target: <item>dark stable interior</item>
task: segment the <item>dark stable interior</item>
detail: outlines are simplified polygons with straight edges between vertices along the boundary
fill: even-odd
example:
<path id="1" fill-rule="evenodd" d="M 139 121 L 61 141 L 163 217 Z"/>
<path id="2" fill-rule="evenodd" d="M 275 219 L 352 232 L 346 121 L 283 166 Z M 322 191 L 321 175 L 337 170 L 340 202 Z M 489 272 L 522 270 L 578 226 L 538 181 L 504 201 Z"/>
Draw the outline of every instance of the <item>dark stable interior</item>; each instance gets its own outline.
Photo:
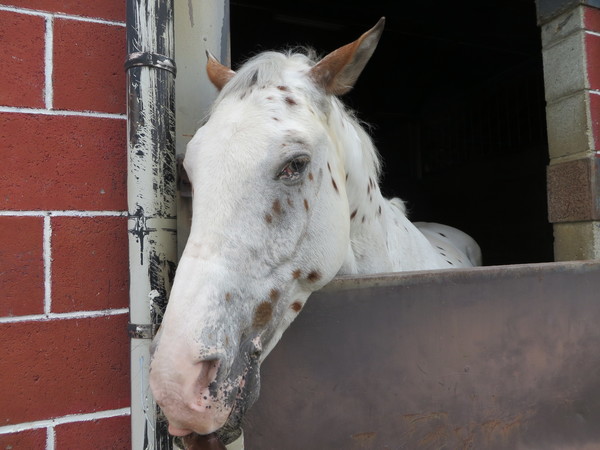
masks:
<path id="1" fill-rule="evenodd" d="M 289 2 L 270 0 L 231 0 L 231 44 L 234 70 L 246 59 L 262 51 L 309 45 L 322 55 L 356 39 L 382 16 L 386 16 L 386 26 L 378 48 L 354 89 L 342 99 L 365 122 L 371 125 L 370 133 L 384 160 L 382 187 L 385 196 L 397 196 L 406 201 L 411 220 L 440 222 L 457 227 L 471 234 L 482 247 L 485 265 L 543 262 L 553 261 L 552 228 L 547 219 L 546 166 L 548 162 L 543 75 L 540 35 L 533 0 L 418 2 L 337 0 L 333 1 L 312 0 Z"/>

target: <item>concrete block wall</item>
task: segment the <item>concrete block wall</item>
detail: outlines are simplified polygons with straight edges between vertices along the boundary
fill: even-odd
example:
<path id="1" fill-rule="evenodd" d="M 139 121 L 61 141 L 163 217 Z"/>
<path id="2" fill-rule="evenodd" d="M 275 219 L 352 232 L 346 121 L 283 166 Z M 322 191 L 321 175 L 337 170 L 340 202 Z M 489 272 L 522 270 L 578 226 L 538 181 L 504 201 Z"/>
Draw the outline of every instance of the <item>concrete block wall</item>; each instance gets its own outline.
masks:
<path id="1" fill-rule="evenodd" d="M 0 0 L 0 153 L 0 338 L 3 348 L 0 358 L 0 449 L 130 449 L 129 341 L 126 330 L 128 319 L 128 255 L 127 242 L 125 74 L 123 68 L 125 53 L 125 1 L 119 0 L 88 1 L 84 0 Z"/>
<path id="2" fill-rule="evenodd" d="M 577 3 L 557 16 L 543 20 L 541 24 L 547 109 L 547 120 L 550 162 L 548 169 L 548 192 L 549 220 L 554 224 L 555 246 L 555 260 L 600 259 L 600 9 Z"/>

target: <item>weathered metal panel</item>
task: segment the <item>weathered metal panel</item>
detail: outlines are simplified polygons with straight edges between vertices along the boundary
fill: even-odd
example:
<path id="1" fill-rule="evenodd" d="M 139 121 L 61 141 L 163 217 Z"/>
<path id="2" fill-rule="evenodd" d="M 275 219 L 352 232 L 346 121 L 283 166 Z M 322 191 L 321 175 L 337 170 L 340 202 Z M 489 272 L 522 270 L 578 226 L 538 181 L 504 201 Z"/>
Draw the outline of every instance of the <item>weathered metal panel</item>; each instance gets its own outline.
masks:
<path id="1" fill-rule="evenodd" d="M 314 295 L 263 365 L 261 398 L 250 411 L 245 429 L 246 449 L 527 449 L 600 448 L 600 262 L 571 263 L 497 267 L 334 280 L 326 289 Z"/>

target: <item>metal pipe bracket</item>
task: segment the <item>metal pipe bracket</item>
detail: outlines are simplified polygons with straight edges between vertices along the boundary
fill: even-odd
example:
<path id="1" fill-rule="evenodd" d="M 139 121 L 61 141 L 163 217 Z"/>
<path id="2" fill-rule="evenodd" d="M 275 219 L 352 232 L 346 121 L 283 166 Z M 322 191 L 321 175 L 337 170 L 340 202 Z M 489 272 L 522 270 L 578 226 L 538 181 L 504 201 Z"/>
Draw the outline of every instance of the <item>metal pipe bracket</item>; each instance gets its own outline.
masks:
<path id="1" fill-rule="evenodd" d="M 132 52 L 127 57 L 124 66 L 126 72 L 133 67 L 139 67 L 141 66 L 152 67 L 170 72 L 175 76 L 177 72 L 175 61 L 167 56 L 151 52 Z"/>

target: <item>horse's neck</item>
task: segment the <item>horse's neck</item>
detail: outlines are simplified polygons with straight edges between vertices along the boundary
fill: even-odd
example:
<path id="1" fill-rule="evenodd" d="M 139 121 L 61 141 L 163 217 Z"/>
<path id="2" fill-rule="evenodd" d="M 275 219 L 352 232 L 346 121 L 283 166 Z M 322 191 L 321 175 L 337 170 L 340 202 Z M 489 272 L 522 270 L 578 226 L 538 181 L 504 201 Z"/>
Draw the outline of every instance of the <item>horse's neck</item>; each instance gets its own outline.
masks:
<path id="1" fill-rule="evenodd" d="M 383 197 L 378 184 L 378 163 L 376 152 L 366 132 L 351 120 L 343 125 L 347 132 L 339 139 L 344 152 L 344 161 L 346 177 L 346 191 L 348 198 L 350 217 L 350 244 L 345 262 L 340 270 L 340 274 L 390 272 L 395 271 L 428 269 L 443 267 L 438 254 L 424 235 L 407 219 L 402 201 L 398 199 L 389 200 Z"/>
<path id="2" fill-rule="evenodd" d="M 369 193 L 367 201 L 375 206 L 371 208 L 363 206 L 362 212 L 358 204 L 365 205 L 365 198 L 361 201 L 350 199 L 351 216 L 350 233 L 350 246 L 346 260 L 339 273 L 373 273 L 431 269 L 446 267 L 439 254 L 433 247 L 427 238 L 409 221 L 404 212 L 404 206 L 401 200 L 384 198 L 376 185 L 373 193 Z"/>

